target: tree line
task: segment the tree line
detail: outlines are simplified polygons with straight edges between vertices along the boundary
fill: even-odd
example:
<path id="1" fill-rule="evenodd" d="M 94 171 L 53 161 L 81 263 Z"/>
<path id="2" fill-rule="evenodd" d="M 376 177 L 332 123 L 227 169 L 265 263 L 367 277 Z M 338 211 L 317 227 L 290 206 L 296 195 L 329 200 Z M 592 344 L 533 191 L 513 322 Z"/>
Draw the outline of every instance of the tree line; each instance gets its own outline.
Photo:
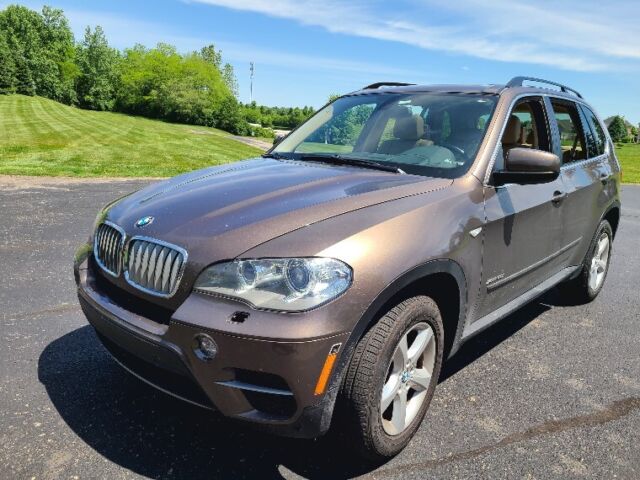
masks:
<path id="1" fill-rule="evenodd" d="M 0 94 L 39 95 L 67 104 L 87 109 L 121 112 L 176 122 L 216 127 L 237 134 L 269 135 L 270 131 L 251 127 L 248 123 L 258 123 L 266 127 L 279 126 L 292 129 L 313 113 L 313 109 L 262 107 L 255 104 L 243 105 L 237 100 L 238 86 L 233 67 L 223 61 L 222 52 L 210 44 L 200 50 L 184 54 L 171 45 L 162 42 L 153 48 L 137 45 L 120 51 L 110 46 L 104 32 L 100 26 L 86 28 L 83 40 L 76 42 L 63 11 L 45 6 L 40 13 L 19 5 L 11 5 L 0 12 Z"/>
<path id="2" fill-rule="evenodd" d="M 296 127 L 312 115 L 315 111 L 313 107 L 306 106 L 301 108 L 297 107 L 270 107 L 258 105 L 255 101 L 251 103 L 242 105 L 243 115 L 246 120 L 251 123 L 258 124 L 264 127 L 286 129 L 292 129 Z"/>

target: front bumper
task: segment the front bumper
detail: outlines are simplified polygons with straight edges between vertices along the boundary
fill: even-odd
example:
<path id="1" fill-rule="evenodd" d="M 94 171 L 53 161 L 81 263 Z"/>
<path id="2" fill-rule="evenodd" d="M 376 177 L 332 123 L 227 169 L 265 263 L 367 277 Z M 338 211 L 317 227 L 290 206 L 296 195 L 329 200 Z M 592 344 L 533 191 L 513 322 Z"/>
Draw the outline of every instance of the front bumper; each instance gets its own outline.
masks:
<path id="1" fill-rule="evenodd" d="M 297 331 L 294 338 L 287 339 L 279 332 L 277 339 L 238 335 L 238 325 L 220 321 L 217 316 L 228 318 L 229 302 L 193 295 L 164 321 L 155 321 L 144 314 L 144 308 L 133 311 L 111 294 L 91 258 L 91 253 L 76 255 L 74 270 L 80 304 L 88 320 L 105 346 L 116 360 L 130 372 L 159 389 L 192 403 L 219 411 L 224 415 L 262 425 L 275 433 L 288 436 L 311 438 L 321 435 L 328 429 L 339 382 L 331 381 L 327 390 L 320 395 L 315 392 L 317 382 L 329 353 L 335 345 L 345 345 L 349 332 L 338 332 L 309 339 L 300 339 Z M 206 332 L 218 345 L 218 354 L 208 362 L 199 359 L 193 350 L 195 336 Z M 331 375 L 340 375 L 336 366 Z M 228 330 L 220 329 L 225 324 L 230 325 Z M 231 308 L 243 310 L 236 303 Z M 255 323 L 261 318 L 251 318 Z"/>

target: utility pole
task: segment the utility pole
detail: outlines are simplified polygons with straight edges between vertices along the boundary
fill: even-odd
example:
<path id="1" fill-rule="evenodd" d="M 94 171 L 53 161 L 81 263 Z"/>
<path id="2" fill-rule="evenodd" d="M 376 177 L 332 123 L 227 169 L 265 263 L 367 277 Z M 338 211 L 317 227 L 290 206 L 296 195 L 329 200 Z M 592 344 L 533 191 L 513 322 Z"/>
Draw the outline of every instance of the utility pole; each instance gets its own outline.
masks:
<path id="1" fill-rule="evenodd" d="M 253 88 L 254 70 L 255 72 L 254 66 L 254 62 L 250 62 L 250 104 L 253 103 Z"/>

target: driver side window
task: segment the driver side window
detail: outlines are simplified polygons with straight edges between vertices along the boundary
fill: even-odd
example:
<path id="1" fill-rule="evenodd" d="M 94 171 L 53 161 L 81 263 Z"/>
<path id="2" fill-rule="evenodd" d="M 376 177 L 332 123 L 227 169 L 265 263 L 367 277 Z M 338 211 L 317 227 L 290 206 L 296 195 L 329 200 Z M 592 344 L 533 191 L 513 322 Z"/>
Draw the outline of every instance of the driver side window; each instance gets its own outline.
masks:
<path id="1" fill-rule="evenodd" d="M 501 161 L 496 167 L 497 170 L 501 170 L 509 151 L 513 148 L 525 148 L 536 149 L 551 152 L 549 131 L 542 98 L 536 97 L 530 97 L 518 101 L 512 110 L 507 122 L 501 141 L 502 151 L 502 155 L 498 157 Z"/>

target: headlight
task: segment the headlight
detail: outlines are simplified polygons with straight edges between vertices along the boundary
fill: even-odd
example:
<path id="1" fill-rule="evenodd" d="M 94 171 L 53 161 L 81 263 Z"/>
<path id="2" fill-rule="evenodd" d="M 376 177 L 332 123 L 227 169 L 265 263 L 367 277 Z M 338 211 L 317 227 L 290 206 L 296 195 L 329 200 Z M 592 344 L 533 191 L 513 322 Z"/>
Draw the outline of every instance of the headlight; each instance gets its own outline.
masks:
<path id="1" fill-rule="evenodd" d="M 194 288 L 198 292 L 217 294 L 238 299 L 256 308 L 290 311 L 301 311 L 311 309 L 339 296 L 352 284 L 352 270 L 348 265 L 338 260 L 329 258 L 279 258 L 277 259 L 255 259 L 237 260 L 213 265 L 204 270 L 197 279 Z"/>

